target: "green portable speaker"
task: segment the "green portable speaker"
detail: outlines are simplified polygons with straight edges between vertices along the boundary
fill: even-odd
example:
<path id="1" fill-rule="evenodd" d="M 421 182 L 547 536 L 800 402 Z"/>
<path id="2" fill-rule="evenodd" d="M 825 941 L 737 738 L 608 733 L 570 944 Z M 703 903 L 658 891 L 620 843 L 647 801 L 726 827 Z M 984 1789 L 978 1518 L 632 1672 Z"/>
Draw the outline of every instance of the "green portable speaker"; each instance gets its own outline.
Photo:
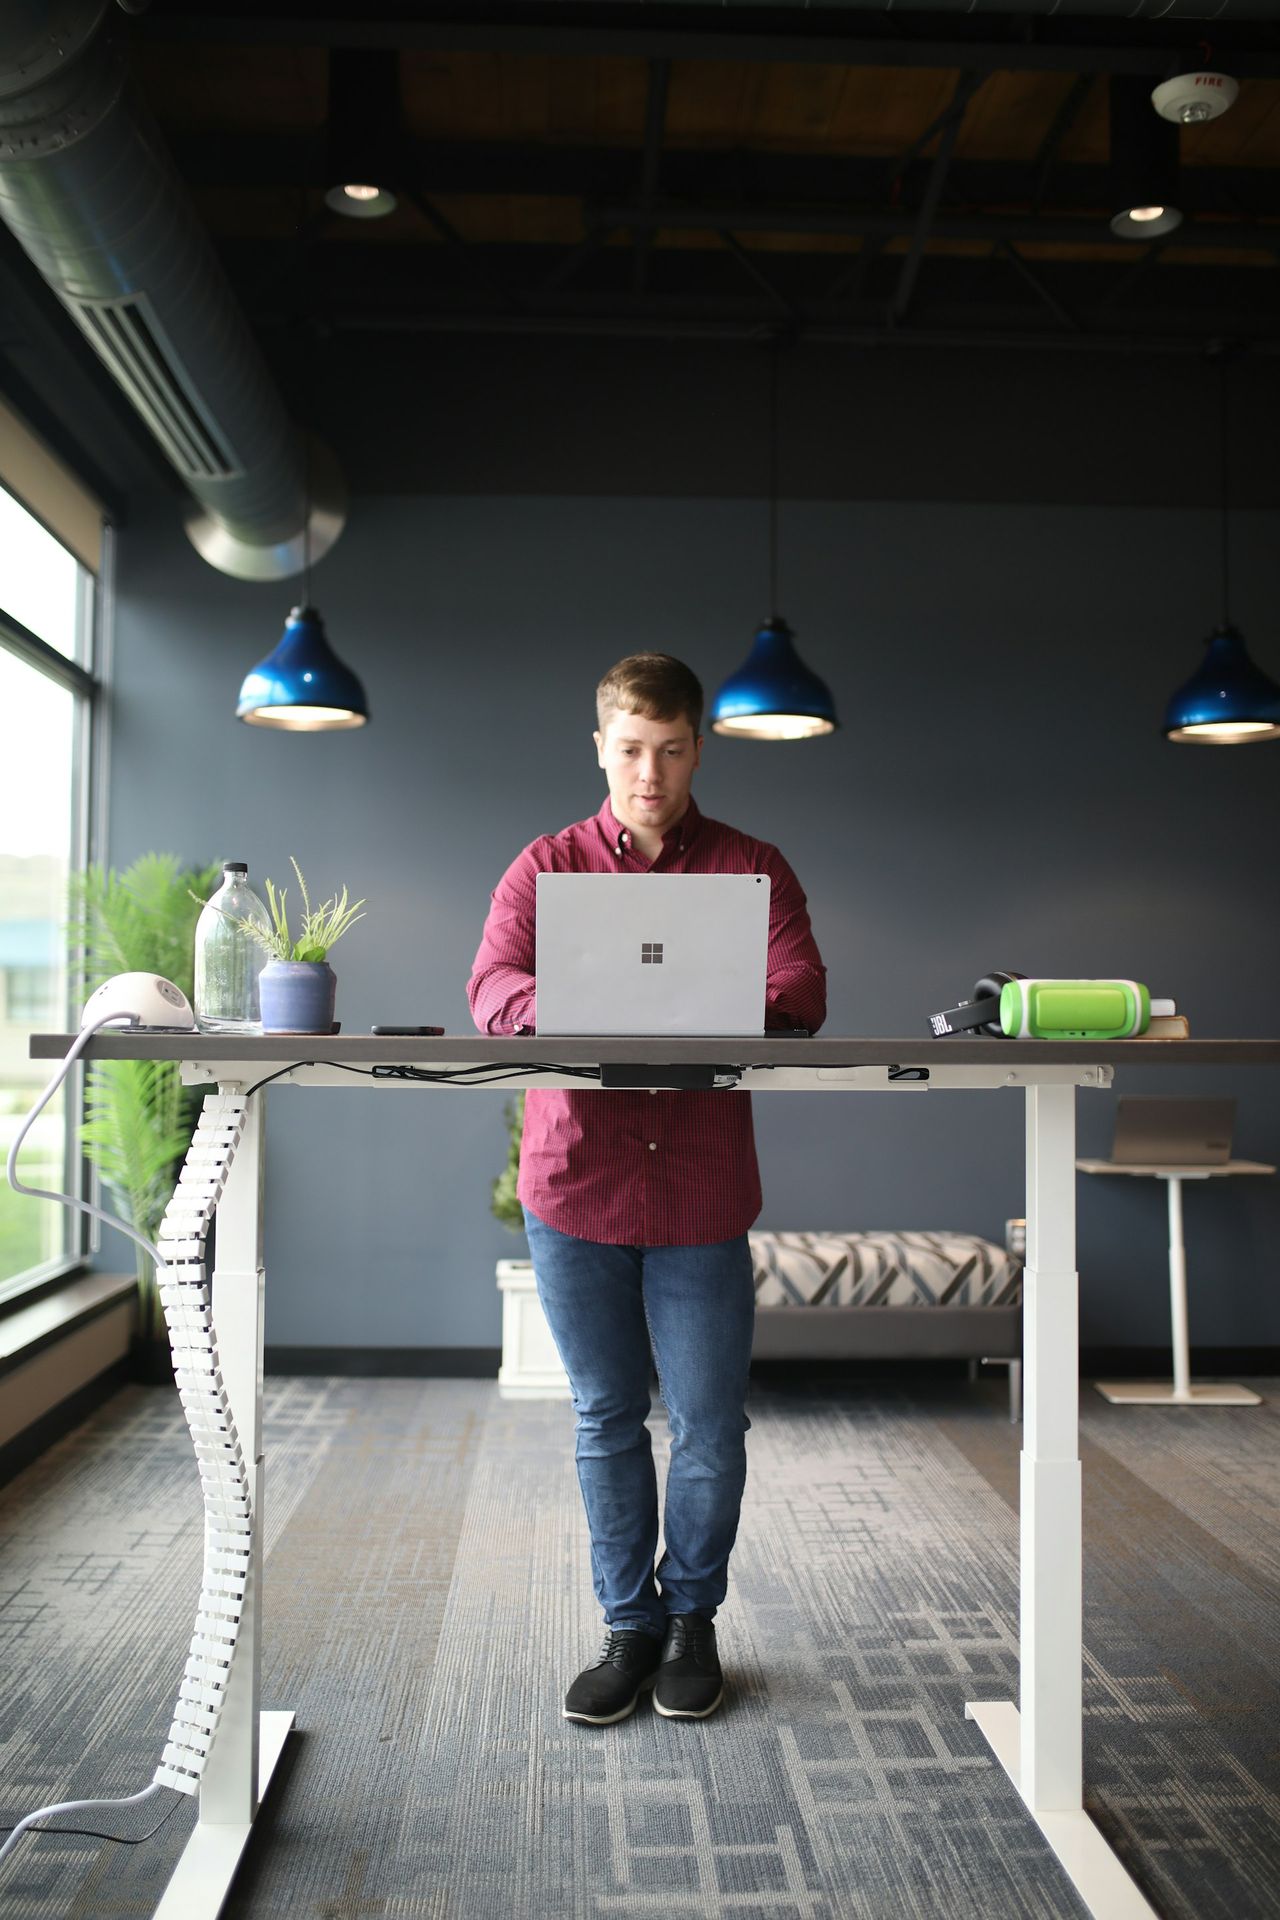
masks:
<path id="1" fill-rule="evenodd" d="M 1027 979 L 1014 979 L 1002 986 L 1000 997 L 1000 1023 L 1008 1037 L 1105 1040 L 1132 1037 L 1146 1030 L 1153 1010 L 1147 986 L 1128 979 Z"/>

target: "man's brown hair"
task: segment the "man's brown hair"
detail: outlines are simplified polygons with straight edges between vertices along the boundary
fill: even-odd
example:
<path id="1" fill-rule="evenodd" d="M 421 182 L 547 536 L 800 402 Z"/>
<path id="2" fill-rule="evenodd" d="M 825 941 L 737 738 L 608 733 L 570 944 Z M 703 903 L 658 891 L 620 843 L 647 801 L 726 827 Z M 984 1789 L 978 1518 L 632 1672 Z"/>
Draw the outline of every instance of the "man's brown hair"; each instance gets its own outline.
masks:
<path id="1" fill-rule="evenodd" d="M 647 719 L 665 721 L 686 716 L 696 737 L 700 734 L 703 708 L 703 691 L 699 680 L 684 663 L 665 653 L 647 652 L 627 656 L 612 667 L 599 682 L 596 697 L 599 730 L 604 733 L 609 715 L 617 711 L 638 713 Z"/>

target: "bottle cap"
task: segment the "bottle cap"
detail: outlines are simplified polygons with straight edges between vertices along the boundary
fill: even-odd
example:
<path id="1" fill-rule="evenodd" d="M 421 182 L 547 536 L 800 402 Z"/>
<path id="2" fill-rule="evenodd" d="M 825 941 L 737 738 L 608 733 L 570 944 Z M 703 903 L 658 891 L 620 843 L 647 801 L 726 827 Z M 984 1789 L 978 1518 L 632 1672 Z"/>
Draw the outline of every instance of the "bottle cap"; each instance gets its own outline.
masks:
<path id="1" fill-rule="evenodd" d="M 1176 1012 L 1176 1002 L 1170 998 L 1157 999 L 1153 997 L 1150 1001 L 1150 1013 L 1152 1018 L 1161 1017 L 1173 1017 Z"/>
<path id="2" fill-rule="evenodd" d="M 224 873 L 234 872 L 233 873 L 247 874 L 248 868 L 246 863 L 238 861 L 229 861 L 223 863 L 222 869 Z"/>

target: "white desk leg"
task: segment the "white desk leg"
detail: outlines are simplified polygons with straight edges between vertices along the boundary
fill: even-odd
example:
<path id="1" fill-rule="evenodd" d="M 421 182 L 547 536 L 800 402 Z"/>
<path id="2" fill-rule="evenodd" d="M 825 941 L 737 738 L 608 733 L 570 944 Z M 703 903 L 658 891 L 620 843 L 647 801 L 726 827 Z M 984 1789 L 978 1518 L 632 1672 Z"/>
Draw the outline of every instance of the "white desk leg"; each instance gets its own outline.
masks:
<path id="1" fill-rule="evenodd" d="M 1189 1330 L 1185 1247 L 1183 1234 L 1182 1175 L 1160 1174 L 1168 1186 L 1169 1262 L 1173 1386 L 1158 1381 L 1096 1382 L 1097 1391 L 1114 1404 L 1221 1405 L 1261 1405 L 1260 1395 L 1237 1384 L 1191 1383 L 1189 1364 Z"/>
<path id="2" fill-rule="evenodd" d="M 969 1703 L 965 1713 L 977 1723 L 1096 1920 L 1131 1920 L 1154 1914 L 1082 1807 L 1082 1516 L 1078 1429 L 1078 1279 L 1075 1267 L 1075 1086 L 1042 1085 L 1026 1088 L 1027 1254 L 1024 1276 L 1024 1447 L 1021 1459 L 1021 1711 L 1008 1702 Z"/>
<path id="3" fill-rule="evenodd" d="M 260 1712 L 261 1658 L 259 1623 L 262 1585 L 263 1457 L 261 1441 L 265 1280 L 264 1276 L 262 1206 L 265 1170 L 262 1098 L 258 1096 L 247 1104 L 240 1143 L 216 1212 L 216 1262 L 213 1278 L 213 1314 L 220 1364 L 251 1483 L 253 1523 L 250 1563 L 236 1651 L 217 1729 L 205 1766 L 199 1794 L 199 1819 L 157 1910 L 154 1920 L 216 1920 L 228 1893 L 260 1803 L 293 1722 L 292 1711 Z"/>
<path id="4" fill-rule="evenodd" d="M 1168 1191 L 1169 1261 L 1174 1399 L 1190 1400 L 1189 1345 L 1185 1249 L 1183 1235 L 1181 1178 L 1171 1174 L 1166 1181 Z"/>

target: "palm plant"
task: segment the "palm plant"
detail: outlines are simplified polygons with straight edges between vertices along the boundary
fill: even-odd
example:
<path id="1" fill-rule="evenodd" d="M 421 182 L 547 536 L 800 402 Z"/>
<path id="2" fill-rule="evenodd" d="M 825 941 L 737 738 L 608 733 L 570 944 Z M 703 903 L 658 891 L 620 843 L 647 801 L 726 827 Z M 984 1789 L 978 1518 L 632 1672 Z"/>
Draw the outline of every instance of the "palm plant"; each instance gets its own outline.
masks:
<path id="1" fill-rule="evenodd" d="M 120 873 L 96 865 L 72 877 L 68 932 L 73 962 L 79 957 L 86 994 L 117 973 L 139 970 L 157 973 L 193 995 L 194 935 L 199 897 L 216 886 L 221 867 L 216 862 L 202 869 L 183 868 L 174 854 L 145 854 Z M 151 1239 L 155 1237 L 194 1127 L 198 1096 L 182 1086 L 176 1062 L 138 1061 L 96 1061 L 89 1068 L 85 1115 L 79 1135 L 86 1156 L 98 1172 L 123 1220 Z M 141 1337 L 147 1344 L 159 1337 L 163 1323 L 151 1260 L 135 1247 Z"/>
<path id="2" fill-rule="evenodd" d="M 504 1110 L 508 1133 L 508 1152 L 506 1165 L 492 1184 L 491 1210 L 498 1221 L 513 1232 L 523 1232 L 525 1224 L 523 1209 L 517 1197 L 517 1187 L 526 1095 L 522 1092 L 512 1101 L 507 1103 Z"/>

